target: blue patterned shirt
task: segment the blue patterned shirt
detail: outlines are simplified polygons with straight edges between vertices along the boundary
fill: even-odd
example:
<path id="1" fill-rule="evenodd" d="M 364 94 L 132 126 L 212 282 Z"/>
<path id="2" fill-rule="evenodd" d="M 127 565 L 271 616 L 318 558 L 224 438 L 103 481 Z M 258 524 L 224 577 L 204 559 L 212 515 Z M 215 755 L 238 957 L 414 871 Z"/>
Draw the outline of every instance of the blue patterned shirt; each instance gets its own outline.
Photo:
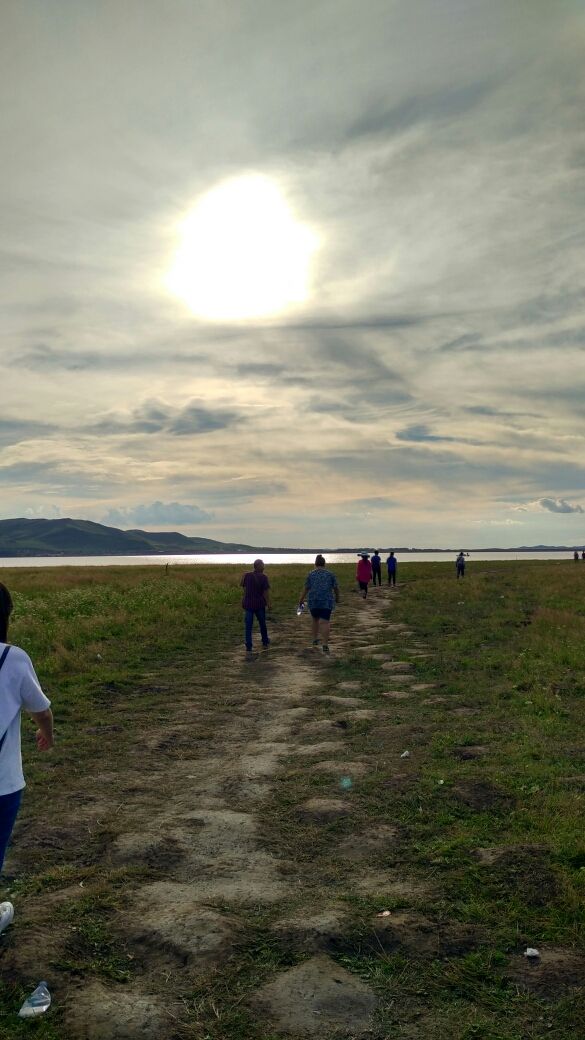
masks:
<path id="1" fill-rule="evenodd" d="M 311 571 L 307 577 L 305 585 L 308 591 L 308 601 L 309 609 L 332 609 L 335 601 L 333 590 L 337 588 L 337 580 L 334 574 L 325 568 L 320 567 Z"/>

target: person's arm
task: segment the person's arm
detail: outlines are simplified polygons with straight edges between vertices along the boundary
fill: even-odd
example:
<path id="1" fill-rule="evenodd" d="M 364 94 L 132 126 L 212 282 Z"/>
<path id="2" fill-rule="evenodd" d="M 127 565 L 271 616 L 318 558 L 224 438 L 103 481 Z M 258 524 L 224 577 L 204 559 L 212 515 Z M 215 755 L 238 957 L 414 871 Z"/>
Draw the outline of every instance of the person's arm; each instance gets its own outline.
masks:
<path id="1" fill-rule="evenodd" d="M 307 594 L 308 596 L 309 589 L 307 584 L 306 583 L 301 593 L 301 595 L 299 601 L 299 605 L 300 605 L 304 604 Z"/>
<path id="2" fill-rule="evenodd" d="M 40 751 L 44 751 L 48 750 L 54 746 L 53 715 L 50 708 L 43 711 L 35 713 L 31 713 L 31 716 L 39 728 L 36 734 L 36 739 L 37 747 Z"/>
<path id="3" fill-rule="evenodd" d="M 266 608 L 270 610 L 271 608 L 270 585 L 267 579 L 266 585 L 264 591 L 264 597 Z"/>
<path id="4" fill-rule="evenodd" d="M 337 604 L 340 602 L 339 589 L 337 582 L 334 583 L 333 589 L 335 601 Z"/>

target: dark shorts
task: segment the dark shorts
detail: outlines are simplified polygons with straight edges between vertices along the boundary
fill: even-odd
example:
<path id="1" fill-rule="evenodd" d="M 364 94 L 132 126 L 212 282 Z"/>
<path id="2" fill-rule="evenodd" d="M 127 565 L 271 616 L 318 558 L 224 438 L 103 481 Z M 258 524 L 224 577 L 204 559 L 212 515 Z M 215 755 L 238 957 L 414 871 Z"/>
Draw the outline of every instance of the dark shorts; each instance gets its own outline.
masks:
<path id="1" fill-rule="evenodd" d="M 331 616 L 332 610 L 325 608 L 311 608 L 310 611 L 312 618 L 319 619 L 329 621 Z"/>

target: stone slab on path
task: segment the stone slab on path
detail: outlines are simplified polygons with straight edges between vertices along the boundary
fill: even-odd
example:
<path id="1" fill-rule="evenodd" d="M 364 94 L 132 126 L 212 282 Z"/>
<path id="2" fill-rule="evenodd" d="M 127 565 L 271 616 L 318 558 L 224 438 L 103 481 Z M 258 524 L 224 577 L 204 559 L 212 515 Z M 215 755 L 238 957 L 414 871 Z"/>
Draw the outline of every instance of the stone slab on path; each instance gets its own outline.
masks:
<path id="1" fill-rule="evenodd" d="M 257 991 L 253 999 L 254 1006 L 268 1016 L 278 1030 L 287 1035 L 324 1037 L 333 1034 L 356 1037 L 365 1035 L 373 1029 L 373 1018 L 377 1005 L 377 999 L 371 988 L 358 978 L 339 966 L 326 955 L 320 954 L 290 969 Z"/>

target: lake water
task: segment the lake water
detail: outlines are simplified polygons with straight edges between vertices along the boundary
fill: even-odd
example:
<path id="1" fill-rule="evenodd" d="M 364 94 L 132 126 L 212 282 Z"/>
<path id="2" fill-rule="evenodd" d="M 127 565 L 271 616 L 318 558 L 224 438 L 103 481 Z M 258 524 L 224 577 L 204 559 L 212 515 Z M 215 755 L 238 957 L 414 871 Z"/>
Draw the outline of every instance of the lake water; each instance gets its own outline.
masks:
<path id="1" fill-rule="evenodd" d="M 168 565 L 252 564 L 257 554 L 235 553 L 225 554 L 134 556 L 77 556 L 0 558 L 0 568 L 24 567 L 103 566 L 157 566 Z M 553 560 L 560 561 L 572 559 L 572 553 L 566 550 L 554 552 L 512 552 L 508 551 L 488 552 L 479 550 L 470 553 L 469 564 L 475 560 Z M 454 562 L 456 553 L 424 552 L 396 554 L 400 563 L 435 562 Z M 312 564 L 315 557 L 313 553 L 302 554 L 266 553 L 262 557 L 267 566 L 271 564 Z M 357 553 L 327 553 L 327 563 L 331 565 L 338 563 L 354 563 L 357 558 Z"/>

